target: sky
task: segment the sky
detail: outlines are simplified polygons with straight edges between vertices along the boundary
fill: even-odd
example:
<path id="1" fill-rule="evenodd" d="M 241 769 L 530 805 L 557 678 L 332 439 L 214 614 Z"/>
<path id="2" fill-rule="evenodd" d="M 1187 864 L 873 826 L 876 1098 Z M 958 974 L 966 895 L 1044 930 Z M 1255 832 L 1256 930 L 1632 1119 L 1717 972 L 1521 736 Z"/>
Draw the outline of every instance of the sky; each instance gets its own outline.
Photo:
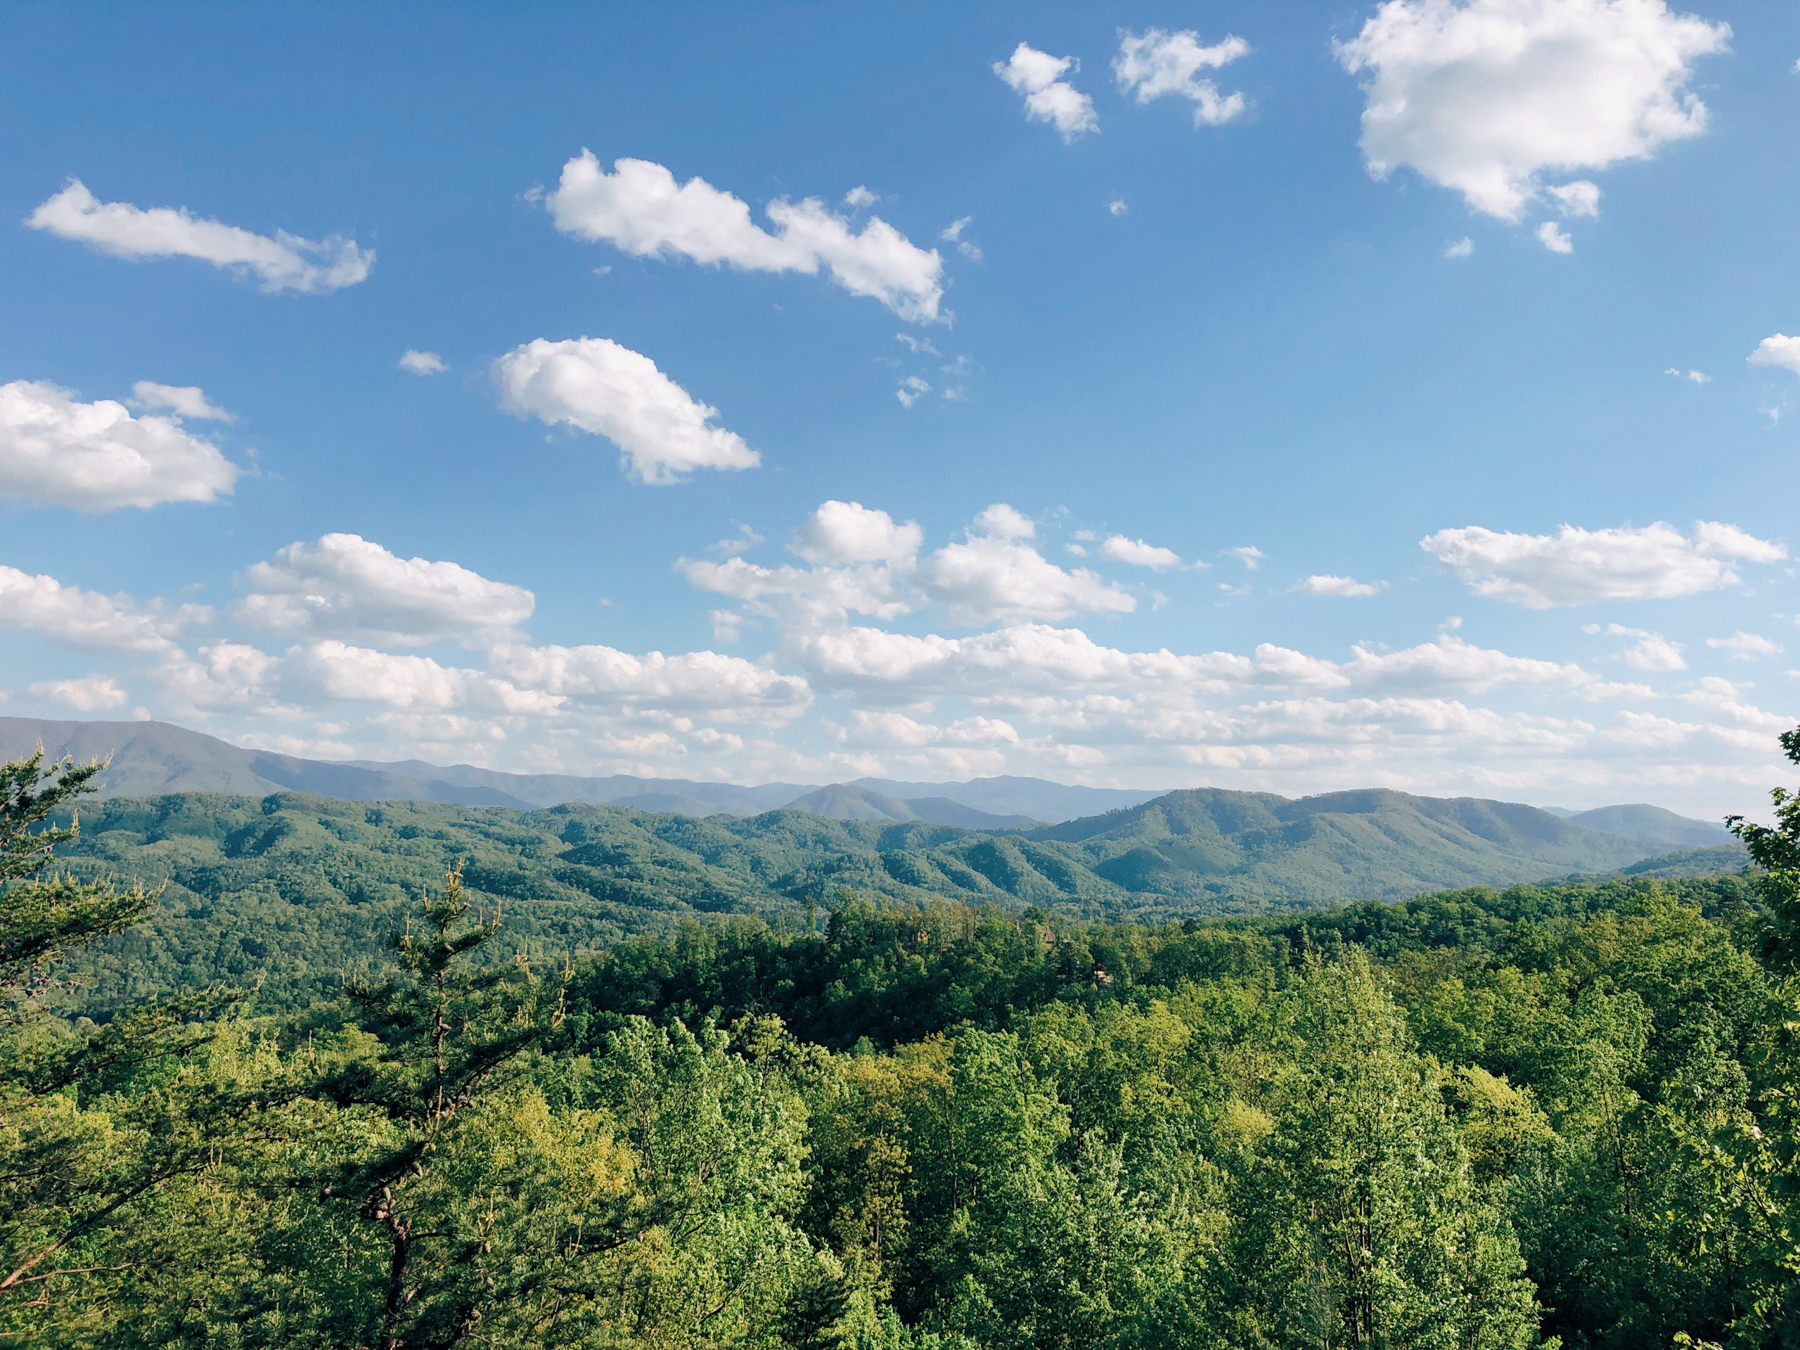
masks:
<path id="1" fill-rule="evenodd" d="M 1700 816 L 1756 811 L 1785 768 L 1775 737 L 1800 721 L 1800 540 L 1790 541 L 1800 442 L 1800 10 L 1763 3 L 1672 7 L 1655 0 L 843 6 L 6 6 L 0 32 L 0 715 L 171 722 L 295 755 L 735 781 L 956 780 L 1009 772 L 1104 786 L 1317 792 L 1371 786 L 1571 807 L 1644 800 Z"/>

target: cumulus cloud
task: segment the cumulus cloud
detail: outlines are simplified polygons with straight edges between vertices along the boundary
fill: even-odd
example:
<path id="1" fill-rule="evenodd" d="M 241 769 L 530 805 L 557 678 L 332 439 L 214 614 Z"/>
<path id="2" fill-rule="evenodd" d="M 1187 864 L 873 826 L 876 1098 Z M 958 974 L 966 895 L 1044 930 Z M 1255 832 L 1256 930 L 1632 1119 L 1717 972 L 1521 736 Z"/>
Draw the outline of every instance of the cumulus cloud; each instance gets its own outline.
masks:
<path id="1" fill-rule="evenodd" d="M 148 381 L 137 381 L 133 386 L 133 403 L 140 408 L 152 409 L 167 408 L 177 416 L 199 420 L 215 420 L 227 423 L 235 422 L 236 417 L 207 400 L 202 389 L 197 386 L 171 386 Z"/>
<path id="2" fill-rule="evenodd" d="M 917 583 L 932 600 L 947 607 L 954 622 L 980 626 L 1000 619 L 1062 619 L 1078 613 L 1129 613 L 1136 608 L 1135 598 L 1086 569 L 1064 570 L 1046 559 L 1027 542 L 1036 532 L 1031 522 L 1008 504 L 992 504 L 977 516 L 964 541 L 947 545 L 928 557 L 918 570 Z"/>
<path id="3" fill-rule="evenodd" d="M 1116 218 L 1123 217 L 1129 213 L 1129 206 L 1122 198 L 1114 197 L 1108 203 L 1108 212 Z"/>
<path id="4" fill-rule="evenodd" d="M 1538 226 L 1535 232 L 1536 236 L 1546 249 L 1554 253 L 1569 255 L 1573 252 L 1573 242 L 1567 232 L 1554 222 L 1547 220 Z"/>
<path id="5" fill-rule="evenodd" d="M 1730 27 L 1674 13 L 1660 0 L 1386 0 L 1352 40 L 1337 45 L 1338 58 L 1349 72 L 1366 76 L 1361 145 L 1370 172 L 1379 179 L 1406 165 L 1432 182 L 1460 191 L 1473 209 L 1515 223 L 1543 193 L 1542 174 L 1603 169 L 1617 162 L 1650 158 L 1670 142 L 1702 134 L 1708 109 L 1687 87 L 1696 58 L 1725 50 Z M 1578 206 L 1598 200 L 1590 183 L 1561 189 Z"/>
<path id="6" fill-rule="evenodd" d="M 85 677 L 32 683 L 26 689 L 26 693 L 35 698 L 69 707 L 83 715 L 123 708 L 129 701 L 128 693 L 111 677 L 91 675 Z"/>
<path id="7" fill-rule="evenodd" d="M 1483 596 L 1538 609 L 1610 599 L 1680 598 L 1740 583 L 1733 561 L 1771 563 L 1787 558 L 1786 545 L 1758 539 L 1733 526 L 1700 521 L 1691 537 L 1660 521 L 1647 527 L 1586 530 L 1564 524 L 1556 535 L 1534 535 L 1492 531 L 1478 526 L 1443 530 L 1421 540 L 1421 547 Z"/>
<path id="8" fill-rule="evenodd" d="M 1031 543 L 1036 526 L 1008 504 L 995 503 L 978 514 L 963 538 L 919 559 L 922 532 L 914 521 L 897 526 L 887 514 L 852 503 L 826 502 L 796 534 L 792 549 L 813 566 L 764 568 L 737 557 L 720 562 L 682 559 L 677 568 L 699 589 L 729 597 L 759 616 L 777 619 L 790 637 L 843 623 L 850 612 L 891 619 L 930 604 L 942 605 L 956 625 L 981 626 L 992 622 L 1064 618 L 1079 613 L 1125 613 L 1135 609 L 1135 598 L 1087 570 L 1066 571 L 1043 557 Z M 727 629 L 736 624 L 736 616 L 727 616 Z"/>
<path id="9" fill-rule="evenodd" d="M 1800 337 L 1777 333 L 1762 340 L 1748 358 L 1749 364 L 1784 369 L 1800 375 Z"/>
<path id="10" fill-rule="evenodd" d="M 640 656 L 599 645 L 569 646 L 498 646 L 490 655 L 489 669 L 520 688 L 540 691 L 576 702 L 689 711 L 703 710 L 734 720 L 786 720 L 806 710 L 814 697 L 806 680 L 745 659 L 709 651 L 667 655 L 654 651 Z"/>
<path id="11" fill-rule="evenodd" d="M 123 404 L 110 400 L 80 402 L 74 392 L 47 382 L 16 381 L 0 386 L 0 495 L 94 512 L 180 501 L 210 502 L 229 493 L 241 472 L 211 443 L 187 433 L 176 418 L 150 414 L 135 418 Z"/>
<path id="12" fill-rule="evenodd" d="M 1680 369 L 1671 367 L 1665 370 L 1665 374 L 1677 378 L 1684 378 L 1690 382 L 1703 385 L 1711 382 L 1712 377 L 1700 371 L 1691 369 L 1684 372 Z"/>
<path id="13" fill-rule="evenodd" d="M 1122 535 L 1111 535 L 1098 545 L 1101 553 L 1117 561 L 1154 570 L 1163 570 L 1181 566 L 1181 557 L 1169 548 L 1152 545 L 1142 540 L 1134 540 Z"/>
<path id="14" fill-rule="evenodd" d="M 585 338 L 562 341 L 534 340 L 495 360 L 493 372 L 505 411 L 602 435 L 619 447 L 626 474 L 650 485 L 674 483 L 696 468 L 743 470 L 759 465 L 762 458 L 735 433 L 712 424 L 719 410 L 696 400 L 655 366 L 651 359 L 610 340 Z"/>
<path id="15" fill-rule="evenodd" d="M 1349 577 L 1326 574 L 1316 574 L 1307 577 L 1294 588 L 1298 592 L 1315 595 L 1354 598 L 1370 597 L 1380 593 L 1386 587 L 1386 583 L 1362 583 Z"/>
<path id="16" fill-rule="evenodd" d="M 1471 237 L 1466 236 L 1446 246 L 1443 252 L 1443 256 L 1448 259 L 1462 259 L 1470 257 L 1474 250 L 1474 243 Z"/>
<path id="17" fill-rule="evenodd" d="M 243 581 L 250 592 L 236 608 L 236 617 L 260 631 L 286 636 L 332 637 L 391 645 L 420 645 L 451 638 L 467 641 L 494 640 L 527 621 L 534 609 L 534 595 L 524 588 L 491 580 L 451 562 L 399 558 L 379 545 L 354 534 L 332 532 L 313 543 L 295 542 L 246 570 Z"/>
<path id="18" fill-rule="evenodd" d="M 1211 45 L 1201 45 L 1197 33 L 1191 30 L 1171 32 L 1153 28 L 1140 35 L 1121 31 L 1119 51 L 1112 66 L 1121 92 L 1134 97 L 1140 105 L 1170 95 L 1186 98 L 1195 104 L 1194 117 L 1196 126 L 1224 124 L 1242 115 L 1247 105 L 1241 92 L 1223 96 L 1215 83 L 1198 72 L 1222 67 L 1250 52 L 1249 43 L 1233 35 Z"/>
<path id="19" fill-rule="evenodd" d="M 1779 655 L 1783 650 L 1781 645 L 1763 636 L 1739 630 L 1726 637 L 1706 639 L 1706 645 L 1710 648 L 1726 652 L 1732 660 L 1748 660 L 1756 657 Z"/>
<path id="20" fill-rule="evenodd" d="M 1620 653 L 1619 659 L 1634 669 L 1647 672 L 1672 672 L 1686 669 L 1687 665 L 1682 655 L 1683 644 L 1668 639 L 1661 633 L 1612 623 L 1603 627 L 1596 624 L 1584 625 L 1583 632 L 1637 639 Z"/>
<path id="21" fill-rule="evenodd" d="M 879 200 L 878 196 L 864 185 L 858 185 L 847 192 L 843 199 L 844 204 L 854 209 L 864 209 L 875 204 Z"/>
<path id="22" fill-rule="evenodd" d="M 1598 217 L 1601 191 L 1594 183 L 1583 180 L 1546 188 L 1545 194 L 1565 217 Z"/>
<path id="23" fill-rule="evenodd" d="M 726 264 L 743 270 L 816 274 L 824 268 L 834 283 L 856 295 L 874 298 L 905 319 L 926 323 L 941 319 L 942 259 L 936 251 L 920 249 L 879 217 L 871 217 L 857 230 L 817 198 L 772 201 L 764 211 L 776 228 L 772 234 L 753 223 L 747 203 L 696 176 L 679 185 L 668 168 L 653 162 L 622 157 L 608 174 L 589 150 L 565 163 L 558 188 L 544 198 L 557 230 L 587 241 L 606 241 L 637 257 L 685 256 L 700 264 Z"/>
<path id="24" fill-rule="evenodd" d="M 36 632 L 61 646 L 86 652 L 131 652 L 154 653 L 168 651 L 185 627 L 210 620 L 211 612 L 203 606 L 186 605 L 171 609 L 160 604 L 144 608 L 125 595 L 109 596 L 63 584 L 49 575 L 32 575 L 12 567 L 0 566 L 0 624 Z"/>
<path id="25" fill-rule="evenodd" d="M 925 394 L 931 391 L 932 386 L 920 376 L 910 375 L 900 380 L 896 389 L 896 396 L 903 406 L 910 408 Z"/>
<path id="26" fill-rule="evenodd" d="M 828 500 L 815 510 L 795 533 L 790 547 L 795 554 L 814 564 L 831 564 L 911 561 L 922 545 L 923 531 L 915 520 L 897 524 L 887 512 L 865 507 L 857 502 Z"/>
<path id="27" fill-rule="evenodd" d="M 888 562 L 765 567 L 734 556 L 723 561 L 680 559 L 676 568 L 697 589 L 729 598 L 756 616 L 779 620 L 785 628 L 804 630 L 843 622 L 851 611 L 891 620 L 916 608 L 920 599 L 909 584 L 915 561 L 909 558 Z M 712 617 L 716 631 L 733 635 L 743 619 L 741 614 L 715 611 Z"/>
<path id="28" fill-rule="evenodd" d="M 376 259 L 374 251 L 359 248 L 354 240 L 335 234 L 317 242 L 278 230 L 273 238 L 211 220 L 198 219 L 184 208 L 140 208 L 124 202 L 102 203 L 78 180 L 71 179 L 64 189 L 41 204 L 25 222 L 30 227 L 84 243 L 113 256 L 131 260 L 191 257 L 239 274 L 259 277 L 264 292 L 326 293 L 364 281 Z"/>
<path id="29" fill-rule="evenodd" d="M 1017 623 L 962 639 L 935 634 L 918 636 L 859 626 L 824 630 L 809 635 L 799 654 L 820 680 L 835 687 L 897 685 L 907 700 L 956 692 L 994 698 L 1010 706 L 1042 708 L 1041 698 L 1120 698 L 1162 706 L 1253 689 L 1404 691 L 1419 694 L 1477 694 L 1501 687 L 1565 690 L 1587 698 L 1649 693 L 1644 687 L 1610 684 L 1578 665 L 1517 656 L 1467 643 L 1451 635 L 1393 653 L 1357 646 L 1347 661 L 1337 662 L 1266 642 L 1247 655 L 1223 651 L 1188 654 L 1125 651 L 1100 645 L 1081 630 L 1040 623 Z"/>
<path id="30" fill-rule="evenodd" d="M 1055 127 L 1066 143 L 1098 129 L 1098 120 L 1090 97 L 1077 91 L 1062 76 L 1081 67 L 1075 57 L 1054 57 L 1021 42 L 1006 62 L 995 63 L 991 69 L 1015 92 L 1024 95 L 1027 120 L 1046 122 Z"/>
<path id="31" fill-rule="evenodd" d="M 445 372 L 447 368 L 440 356 L 434 352 L 409 349 L 403 353 L 397 364 L 402 369 L 419 376 L 427 376 Z"/>

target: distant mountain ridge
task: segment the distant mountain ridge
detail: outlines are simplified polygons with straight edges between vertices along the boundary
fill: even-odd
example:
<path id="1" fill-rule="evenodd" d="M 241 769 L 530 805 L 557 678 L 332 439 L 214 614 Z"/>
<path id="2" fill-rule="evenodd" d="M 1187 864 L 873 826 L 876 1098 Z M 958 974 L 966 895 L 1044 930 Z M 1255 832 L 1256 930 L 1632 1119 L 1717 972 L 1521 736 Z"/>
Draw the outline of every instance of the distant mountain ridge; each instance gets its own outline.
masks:
<path id="1" fill-rule="evenodd" d="M 1336 793 L 1296 799 L 1201 788 L 1174 794 L 1060 784 L 1028 777 L 1000 776 L 959 783 L 926 783 L 868 778 L 823 786 L 781 783 L 746 786 L 693 780 L 510 773 L 464 765 L 444 767 L 421 761 L 320 761 L 242 747 L 169 723 L 69 721 L 0 717 L 0 757 L 17 758 L 42 743 L 52 756 L 113 759 L 101 782 L 101 796 L 135 797 L 199 791 L 250 797 L 293 791 L 353 801 L 412 801 L 531 810 L 570 802 L 627 807 L 655 814 L 755 816 L 784 807 L 838 820 L 927 823 L 981 831 L 1019 830 L 1044 821 L 1052 831 L 1077 828 L 1093 839 L 1127 820 L 1142 820 L 1141 808 L 1169 797 L 1239 803 L 1226 814 L 1250 812 L 1251 801 L 1284 829 L 1316 816 L 1384 817 L 1369 804 L 1390 801 L 1478 803 L 1480 809 L 1458 807 L 1470 819 L 1529 819 L 1515 813 L 1532 812 L 1539 833 L 1557 824 L 1620 843 L 1595 852 L 1598 871 L 1684 850 L 1730 849 L 1733 843 L 1722 827 L 1643 803 L 1575 812 L 1469 799 L 1412 798 L 1400 793 Z M 1559 845 L 1541 858 L 1548 870 L 1591 870 L 1572 856 L 1564 863 Z M 1418 814 L 1444 823 L 1438 806 Z M 1344 838 L 1345 848 L 1373 847 Z M 1109 858 L 1114 871 L 1132 866 Z M 1164 859 L 1182 873 L 1186 864 Z"/>
<path id="2" fill-rule="evenodd" d="M 1582 875 L 1687 876 L 1742 867 L 1738 845 L 1644 856 L 1631 836 L 1602 834 L 1529 806 L 1468 798 L 1439 800 L 1379 789 L 1300 798 L 1199 788 L 1087 819 L 1001 830 L 972 830 L 925 820 L 832 819 L 794 809 L 704 818 L 582 802 L 530 810 L 413 801 L 357 802 L 292 792 L 253 796 L 194 793 L 101 800 L 84 813 L 82 834 L 57 854 L 75 876 L 117 876 L 166 885 L 154 914 L 133 933 L 96 945 L 81 961 L 103 989 L 121 990 L 146 961 L 169 983 L 270 980 L 325 989 L 338 974 L 379 959 L 387 937 L 451 865 L 459 866 L 473 902 L 505 917 L 504 949 L 547 962 L 639 932 L 666 932 L 701 915 L 760 915 L 777 922 L 859 900 L 920 905 L 947 898 L 982 906 L 1141 921 L 1310 910 L 1356 900 L 1397 901 L 1436 891 Z M 846 785 L 824 790 L 863 810 L 892 810 L 909 804 Z"/>
<path id="3" fill-rule="evenodd" d="M 1158 792 L 1065 785 L 1028 777 L 995 777 L 963 783 L 908 783 L 870 779 L 831 785 L 773 783 L 751 786 L 680 779 L 512 773 L 466 765 L 438 766 L 422 761 L 322 761 L 245 748 L 174 724 L 151 721 L 71 721 L 0 717 L 0 757 L 17 758 L 42 743 L 52 756 L 71 754 L 78 760 L 113 757 L 100 782 L 101 796 L 147 796 L 173 792 L 213 792 L 254 797 L 292 790 L 347 800 L 423 801 L 527 809 L 575 802 L 690 815 L 756 815 L 833 787 L 855 791 L 819 799 L 829 819 L 833 801 L 856 802 L 860 791 L 913 803 L 910 814 L 881 815 L 882 819 L 914 819 L 989 829 L 1035 821 L 1060 821 L 1153 799 Z"/>
<path id="4" fill-rule="evenodd" d="M 805 812 L 830 819 L 889 822 L 922 821 L 971 829 L 1000 830 L 1041 823 L 1029 815 L 1001 815 L 980 810 L 946 796 L 925 796 L 908 799 L 895 798 L 855 784 L 834 784 L 804 795 L 786 804 L 784 809 Z"/>

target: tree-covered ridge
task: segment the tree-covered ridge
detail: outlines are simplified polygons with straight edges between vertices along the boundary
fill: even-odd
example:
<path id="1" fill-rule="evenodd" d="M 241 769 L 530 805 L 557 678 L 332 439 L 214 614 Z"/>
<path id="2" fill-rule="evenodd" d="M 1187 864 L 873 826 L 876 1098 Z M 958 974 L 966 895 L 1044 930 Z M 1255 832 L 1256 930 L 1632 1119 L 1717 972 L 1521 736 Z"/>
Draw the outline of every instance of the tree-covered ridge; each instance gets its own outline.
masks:
<path id="1" fill-rule="evenodd" d="M 560 963 L 499 951 L 504 919 L 451 869 L 386 936 L 389 959 L 307 1006 L 267 1014 L 251 991 L 221 987 L 124 1006 L 97 1023 L 66 1010 L 67 950 L 126 922 L 150 897 L 59 877 L 49 850 L 95 845 L 45 829 L 81 779 L 12 765 L 0 830 L 11 877 L 0 897 L 17 932 L 53 935 L 0 969 L 0 1346 L 570 1347 L 795 1350 L 1427 1347 L 1431 1350 L 1709 1346 L 1790 1350 L 1800 1343 L 1800 1130 L 1796 1130 L 1800 812 L 1782 795 L 1775 829 L 1743 828 L 1762 873 L 1478 888 L 1314 912 L 1125 923 L 1012 907 L 851 895 L 808 915 L 670 915 L 672 925 Z M 283 805 L 215 830 L 165 828 L 163 844 L 203 838 L 238 860 L 279 853 Z M 506 815 L 479 822 L 519 852 L 547 844 Z M 310 835 L 293 826 L 296 850 L 339 836 L 315 811 Z M 419 844 L 425 816 L 394 827 Z"/>
<path id="2" fill-rule="evenodd" d="M 1436 802 L 1393 794 L 1339 794 L 1298 803 L 1258 794 L 1183 792 L 1125 811 L 1037 830 L 985 833 L 929 824 L 838 821 L 786 810 L 745 818 L 645 814 L 629 808 L 573 804 L 532 811 L 412 802 L 363 803 L 285 793 L 258 799 L 189 794 L 96 802 L 63 858 L 82 876 L 130 875 L 164 888 L 148 920 L 82 957 L 90 1012 L 166 989 L 201 989 L 217 981 L 261 983 L 263 1009 L 299 1006 L 335 991 L 339 979 L 381 960 L 385 936 L 450 867 L 460 867 L 471 902 L 500 916 L 492 956 L 556 962 L 704 914 L 759 915 L 776 922 L 838 906 L 844 894 L 919 905 L 943 898 L 1085 918 L 1182 916 L 1304 909 L 1355 898 L 1398 898 L 1441 887 L 1615 867 L 1636 850 L 1525 807 L 1503 814 L 1490 802 Z"/>

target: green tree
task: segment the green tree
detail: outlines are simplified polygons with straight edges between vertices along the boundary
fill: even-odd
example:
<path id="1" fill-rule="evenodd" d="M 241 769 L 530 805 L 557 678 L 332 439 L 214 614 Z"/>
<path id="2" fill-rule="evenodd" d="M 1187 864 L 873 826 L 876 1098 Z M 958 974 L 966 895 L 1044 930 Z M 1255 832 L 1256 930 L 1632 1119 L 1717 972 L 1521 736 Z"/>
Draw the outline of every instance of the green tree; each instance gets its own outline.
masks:
<path id="1" fill-rule="evenodd" d="M 1537 1309 L 1512 1230 L 1492 1200 L 1475 1182 L 1467 1154 L 1445 1107 L 1439 1070 L 1410 1049 L 1404 1018 L 1380 986 L 1364 953 L 1353 951 L 1338 963 L 1312 966 L 1290 1004 L 1291 1059 L 1271 1100 L 1272 1132 L 1237 1157 L 1231 1271 L 1221 1304 L 1234 1314 L 1236 1343 L 1324 1350 L 1328 1347 L 1509 1350 L 1537 1343 Z"/>

